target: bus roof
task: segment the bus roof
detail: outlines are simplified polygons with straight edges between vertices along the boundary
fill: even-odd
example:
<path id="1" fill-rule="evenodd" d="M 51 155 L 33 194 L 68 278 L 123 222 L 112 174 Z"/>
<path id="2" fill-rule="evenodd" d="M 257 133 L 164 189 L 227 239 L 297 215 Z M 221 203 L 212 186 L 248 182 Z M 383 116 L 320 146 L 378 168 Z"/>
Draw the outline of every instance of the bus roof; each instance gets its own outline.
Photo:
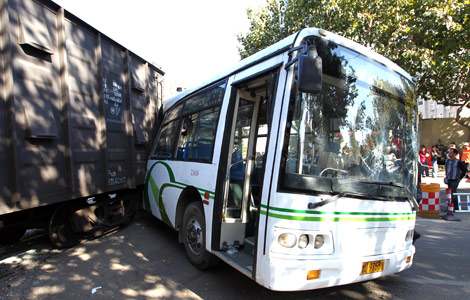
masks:
<path id="1" fill-rule="evenodd" d="M 398 73 L 406 78 L 411 82 L 413 82 L 411 75 L 410 75 L 399 66 L 383 56 L 366 47 L 346 38 L 322 29 L 314 28 L 305 28 L 296 33 L 291 35 L 276 43 L 240 61 L 233 67 L 202 83 L 194 88 L 188 89 L 173 97 L 166 100 L 163 105 L 164 112 L 183 98 L 211 84 L 221 80 L 266 59 L 284 52 L 287 51 L 308 36 L 317 36 L 356 51 L 384 65 L 388 68 Z"/>

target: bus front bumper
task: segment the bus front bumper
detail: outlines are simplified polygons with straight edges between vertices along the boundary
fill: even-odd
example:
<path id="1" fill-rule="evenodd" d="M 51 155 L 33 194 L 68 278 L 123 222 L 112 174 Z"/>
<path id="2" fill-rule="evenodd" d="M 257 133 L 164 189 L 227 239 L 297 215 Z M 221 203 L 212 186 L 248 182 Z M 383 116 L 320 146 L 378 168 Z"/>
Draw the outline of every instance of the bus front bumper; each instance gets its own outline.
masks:
<path id="1" fill-rule="evenodd" d="M 271 258 L 270 265 L 270 274 L 269 278 L 262 278 L 260 283 L 270 289 L 280 291 L 294 291 L 315 289 L 347 284 L 379 278 L 399 272 L 411 267 L 415 250 L 414 245 L 409 249 L 395 253 L 380 255 L 368 256 L 360 258 L 356 257 L 344 257 L 341 259 L 299 259 Z M 384 260 L 383 271 L 361 275 L 363 263 L 381 261 Z M 309 271 L 314 274 L 317 273 L 320 277 L 313 279 L 307 279 Z"/>

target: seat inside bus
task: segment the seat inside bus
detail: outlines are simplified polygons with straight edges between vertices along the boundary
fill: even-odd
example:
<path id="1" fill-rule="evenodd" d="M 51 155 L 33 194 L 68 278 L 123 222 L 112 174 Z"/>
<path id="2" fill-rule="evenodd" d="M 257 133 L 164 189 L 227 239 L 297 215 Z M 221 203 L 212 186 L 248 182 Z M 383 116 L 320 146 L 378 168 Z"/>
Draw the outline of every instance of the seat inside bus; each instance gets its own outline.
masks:
<path id="1" fill-rule="evenodd" d="M 209 160 L 212 158 L 213 148 L 213 144 L 212 140 L 204 139 L 199 139 L 196 141 L 187 141 L 184 147 L 179 147 L 177 153 L 177 158 L 182 159 L 186 159 Z"/>

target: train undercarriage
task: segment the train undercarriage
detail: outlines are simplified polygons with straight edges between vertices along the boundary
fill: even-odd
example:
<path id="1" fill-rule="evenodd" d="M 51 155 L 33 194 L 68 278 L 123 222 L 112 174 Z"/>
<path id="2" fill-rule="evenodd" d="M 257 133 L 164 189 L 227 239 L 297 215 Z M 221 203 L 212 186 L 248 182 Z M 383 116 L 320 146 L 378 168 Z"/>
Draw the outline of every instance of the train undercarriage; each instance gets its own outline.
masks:
<path id="1" fill-rule="evenodd" d="M 136 212 L 140 209 L 141 189 L 134 189 L 112 193 L 108 193 L 80 199 L 76 199 L 64 202 L 8 214 L 0 216 L 0 243 L 5 245 L 18 241 L 28 229 L 43 229 L 47 230 L 51 243 L 58 248 L 68 248 L 79 244 L 81 240 L 99 236 L 111 229 L 129 224 L 135 216 Z"/>

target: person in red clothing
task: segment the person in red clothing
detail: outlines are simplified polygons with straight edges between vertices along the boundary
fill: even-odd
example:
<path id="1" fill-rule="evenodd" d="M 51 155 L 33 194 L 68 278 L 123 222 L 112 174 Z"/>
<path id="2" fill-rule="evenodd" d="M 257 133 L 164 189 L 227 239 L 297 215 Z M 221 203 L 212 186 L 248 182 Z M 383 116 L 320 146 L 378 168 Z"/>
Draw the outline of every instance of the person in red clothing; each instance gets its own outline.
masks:
<path id="1" fill-rule="evenodd" d="M 468 166 L 470 162 L 470 150 L 469 143 L 467 142 L 465 142 L 462 151 L 461 161 L 464 163 L 467 170 L 466 178 L 468 178 Z"/>
<path id="2" fill-rule="evenodd" d="M 419 153 L 419 162 L 418 166 L 419 168 L 418 173 L 419 171 L 420 176 L 423 176 L 425 173 L 426 175 L 424 176 L 429 176 L 429 170 L 427 161 L 428 161 L 429 154 L 426 150 L 426 147 L 423 145 L 421 145 Z"/>
<path id="3" fill-rule="evenodd" d="M 431 148 L 428 147 L 426 153 L 427 151 L 426 159 L 427 157 L 426 163 L 428 171 L 428 175 L 430 173 L 432 173 L 432 161 L 431 152 Z"/>

